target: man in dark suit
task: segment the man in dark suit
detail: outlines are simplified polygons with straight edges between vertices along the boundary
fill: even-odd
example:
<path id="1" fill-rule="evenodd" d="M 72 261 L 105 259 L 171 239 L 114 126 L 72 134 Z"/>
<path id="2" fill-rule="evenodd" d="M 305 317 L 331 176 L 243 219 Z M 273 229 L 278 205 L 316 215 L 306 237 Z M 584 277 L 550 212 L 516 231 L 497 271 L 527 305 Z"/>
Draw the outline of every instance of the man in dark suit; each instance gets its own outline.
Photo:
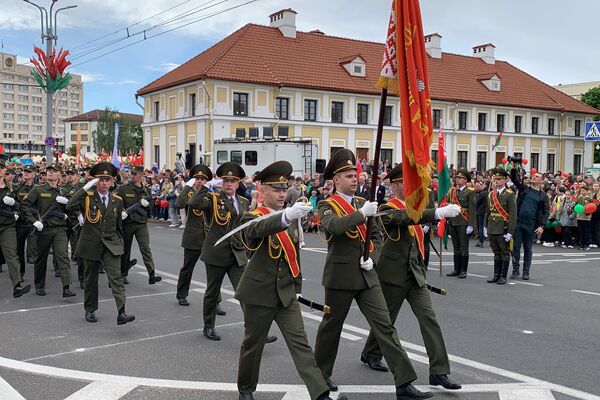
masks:
<path id="1" fill-rule="evenodd" d="M 365 175 L 361 174 L 358 178 L 358 183 L 355 194 L 353 195 L 358 196 L 364 199 L 368 199 L 369 195 L 369 187 L 366 181 Z"/>

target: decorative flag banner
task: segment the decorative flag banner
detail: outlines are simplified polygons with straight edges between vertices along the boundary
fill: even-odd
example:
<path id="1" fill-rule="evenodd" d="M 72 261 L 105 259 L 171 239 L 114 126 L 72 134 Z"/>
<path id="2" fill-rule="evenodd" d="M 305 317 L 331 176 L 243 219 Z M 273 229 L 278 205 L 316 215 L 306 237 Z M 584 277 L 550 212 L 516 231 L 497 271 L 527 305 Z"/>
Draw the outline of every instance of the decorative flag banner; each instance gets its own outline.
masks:
<path id="1" fill-rule="evenodd" d="M 111 162 L 117 169 L 121 169 L 121 165 L 118 154 L 119 154 L 118 149 L 119 126 L 119 125 L 116 121 L 115 123 L 114 136 L 114 144 L 112 154 L 112 158 Z"/>
<path id="2" fill-rule="evenodd" d="M 438 164 L 437 168 L 438 178 L 438 192 L 437 196 L 438 204 L 442 205 L 443 201 L 451 186 L 450 172 L 448 166 L 445 145 L 445 140 L 442 126 L 442 122 L 440 119 L 440 126 L 438 136 Z M 448 237 L 446 229 L 446 219 L 442 218 L 439 223 L 438 228 L 438 237 L 443 238 L 445 248 L 447 248 Z"/>
<path id="3" fill-rule="evenodd" d="M 402 157 L 404 191 L 408 215 L 415 221 L 419 220 L 428 202 L 428 190 L 431 180 L 431 169 L 433 165 L 430 156 L 430 148 L 432 141 L 432 116 L 427 64 L 420 8 L 418 0 L 393 0 L 382 66 L 378 86 L 382 88 L 396 87 L 400 101 Z"/>
<path id="4" fill-rule="evenodd" d="M 79 127 L 79 125 L 77 129 L 76 142 L 76 165 L 79 166 L 80 166 L 80 162 L 81 142 L 81 131 Z"/>
<path id="5" fill-rule="evenodd" d="M 503 134 L 503 131 L 500 131 L 500 132 L 496 139 L 495 143 L 492 147 L 492 151 L 494 151 L 494 149 L 500 145 Z"/>
<path id="6" fill-rule="evenodd" d="M 65 69 L 72 63 L 65 58 L 69 55 L 69 50 L 63 51 L 62 47 L 58 54 L 56 54 L 54 47 L 49 57 L 39 48 L 34 46 L 34 52 L 38 55 L 38 60 L 30 57 L 30 62 L 37 68 L 31 70 L 31 74 L 35 79 L 41 88 L 47 92 L 53 93 L 67 87 L 72 78 L 68 71 L 65 75 Z"/>

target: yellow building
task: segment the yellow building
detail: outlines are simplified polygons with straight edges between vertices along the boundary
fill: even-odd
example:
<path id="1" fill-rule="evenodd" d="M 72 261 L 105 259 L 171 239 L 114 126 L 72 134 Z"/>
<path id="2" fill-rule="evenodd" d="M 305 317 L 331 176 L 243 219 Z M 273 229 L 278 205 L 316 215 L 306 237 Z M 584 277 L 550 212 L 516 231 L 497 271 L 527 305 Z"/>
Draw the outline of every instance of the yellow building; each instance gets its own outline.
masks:
<path id="1" fill-rule="evenodd" d="M 359 159 L 373 159 L 380 98 L 379 90 L 375 86 L 381 67 L 383 44 L 329 36 L 320 31 L 298 32 L 295 25 L 296 12 L 289 8 L 270 15 L 270 26 L 248 24 L 174 70 L 143 87 L 136 93 L 144 99 L 144 146 L 146 166 L 173 167 L 176 153 L 189 149 L 195 161 L 212 156 L 213 140 L 235 137 L 242 129 L 248 137 L 251 128 L 258 128 L 259 134 L 286 134 L 293 137 L 310 137 L 319 147 L 317 158 L 327 159 L 334 150 L 345 146 L 355 151 Z M 440 121 L 445 132 L 448 161 L 456 166 L 484 170 L 496 165 L 507 155 L 520 155 L 530 160 L 529 166 L 542 170 L 559 170 L 579 171 L 591 163 L 591 145 L 583 142 L 583 127 L 598 111 L 556 90 L 504 61 L 495 61 L 493 44 L 475 46 L 471 56 L 442 53 L 440 34 L 426 36 L 434 123 Z M 381 159 L 397 163 L 401 160 L 399 99 L 391 92 L 386 105 Z M 501 145 L 491 152 L 499 131 L 504 131 Z M 432 158 L 437 158 L 435 142 L 432 147 Z"/>

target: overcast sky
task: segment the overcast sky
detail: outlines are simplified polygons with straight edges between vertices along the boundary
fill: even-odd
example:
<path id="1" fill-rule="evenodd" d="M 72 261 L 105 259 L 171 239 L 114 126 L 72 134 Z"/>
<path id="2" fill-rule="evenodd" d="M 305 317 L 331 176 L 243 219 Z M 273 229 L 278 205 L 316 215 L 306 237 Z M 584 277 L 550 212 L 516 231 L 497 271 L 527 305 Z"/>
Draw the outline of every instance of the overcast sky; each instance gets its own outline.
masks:
<path id="1" fill-rule="evenodd" d="M 141 112 L 132 98 L 136 90 L 199 53 L 243 25 L 253 23 L 268 25 L 268 15 L 282 8 L 290 7 L 297 11 L 296 23 L 300 31 L 319 29 L 326 34 L 380 42 L 384 41 L 391 4 L 390 0 L 287 0 L 256 0 L 233 10 L 225 11 L 250 0 L 58 0 L 55 8 L 78 4 L 77 9 L 62 11 L 58 17 L 59 47 L 71 49 L 72 71 L 82 75 L 85 82 L 84 111 L 109 106 L 124 112 Z M 442 34 L 442 51 L 470 55 L 474 45 L 492 42 L 496 47 L 496 58 L 507 61 L 549 84 L 600 81 L 600 53 L 597 49 L 598 38 L 596 18 L 600 11 L 600 0 L 421 0 L 425 34 L 436 32 Z M 6 52 L 29 58 L 34 44 L 40 46 L 40 15 L 37 9 L 21 0 L 0 0 L 0 35 Z M 178 27 L 183 22 L 193 22 L 188 26 L 143 41 L 144 29 L 147 37 Z M 143 40 L 126 48 L 94 60 L 90 59 L 139 40 Z M 172 22 L 168 21 L 187 11 L 197 12 Z M 49 6 L 51 0 L 31 0 L 40 5 Z M 131 37 L 127 39 L 127 31 L 122 28 L 129 27 Z M 112 41 L 112 46 L 98 49 Z M 163 11 L 159 16 L 143 20 Z M 88 42 L 106 36 L 92 44 Z M 86 55 L 89 50 L 98 50 Z M 220 15 L 209 15 L 221 11 Z"/>

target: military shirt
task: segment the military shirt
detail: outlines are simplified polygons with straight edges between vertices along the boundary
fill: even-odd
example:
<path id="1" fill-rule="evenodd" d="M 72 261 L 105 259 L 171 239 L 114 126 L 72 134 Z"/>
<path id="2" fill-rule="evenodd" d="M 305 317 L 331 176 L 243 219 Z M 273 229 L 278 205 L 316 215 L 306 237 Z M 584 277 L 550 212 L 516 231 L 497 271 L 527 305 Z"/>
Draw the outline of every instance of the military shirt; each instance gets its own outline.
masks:
<path id="1" fill-rule="evenodd" d="M 465 219 L 462 213 L 455 217 L 447 219 L 449 223 L 454 226 L 465 226 L 469 225 L 474 227 L 474 230 L 476 230 L 477 219 L 476 204 L 477 195 L 474 189 L 466 186 L 461 190 L 455 187 L 451 187 L 446 197 L 447 204 L 456 204 L 454 197 L 456 192 L 456 197 L 460 206 L 468 215 L 468 219 Z"/>
<path id="2" fill-rule="evenodd" d="M 55 200 L 57 196 L 65 196 L 60 187 L 53 187 L 47 182 L 46 184 L 36 186 L 27 194 L 23 200 L 21 210 L 25 219 L 32 224 L 37 221 L 41 221 L 45 227 L 67 227 L 68 222 L 65 218 L 66 212 L 65 205 L 59 203 Z"/>
<path id="3" fill-rule="evenodd" d="M 19 210 L 19 203 L 17 199 L 15 199 L 15 204 L 12 206 L 5 205 L 2 199 L 6 196 L 12 197 L 12 190 L 9 184 L 5 183 L 8 185 L 0 189 L 0 232 L 10 227 L 14 227 L 16 223 L 14 215 L 15 215 L 15 211 Z"/>
<path id="4" fill-rule="evenodd" d="M 517 218 L 516 195 L 509 189 L 504 189 L 501 194 L 497 195 L 499 204 L 509 215 L 509 219 L 507 221 L 500 213 L 495 206 L 493 198 L 495 192 L 497 194 L 497 189 L 493 188 L 488 195 L 488 210 L 485 216 L 484 224 L 487 228 L 488 235 L 503 235 L 506 233 L 514 234 Z"/>
<path id="5" fill-rule="evenodd" d="M 181 245 L 183 248 L 195 250 L 201 250 L 206 236 L 206 228 L 204 222 L 204 212 L 189 206 L 189 200 L 193 197 L 195 190 L 188 186 L 184 186 L 184 187 L 176 200 L 176 207 L 181 208 L 187 208 L 187 218 L 182 238 Z"/>
<path id="6" fill-rule="evenodd" d="M 124 210 L 126 210 L 139 203 L 142 198 L 147 200 L 151 205 L 151 197 L 149 188 L 142 186 L 137 186 L 131 182 L 120 186 L 116 188 L 115 193 L 122 198 Z M 129 212 L 128 211 L 129 217 L 123 222 L 126 224 L 136 223 L 141 224 L 147 223 L 148 219 L 148 208 L 141 207 L 141 205 Z"/>

